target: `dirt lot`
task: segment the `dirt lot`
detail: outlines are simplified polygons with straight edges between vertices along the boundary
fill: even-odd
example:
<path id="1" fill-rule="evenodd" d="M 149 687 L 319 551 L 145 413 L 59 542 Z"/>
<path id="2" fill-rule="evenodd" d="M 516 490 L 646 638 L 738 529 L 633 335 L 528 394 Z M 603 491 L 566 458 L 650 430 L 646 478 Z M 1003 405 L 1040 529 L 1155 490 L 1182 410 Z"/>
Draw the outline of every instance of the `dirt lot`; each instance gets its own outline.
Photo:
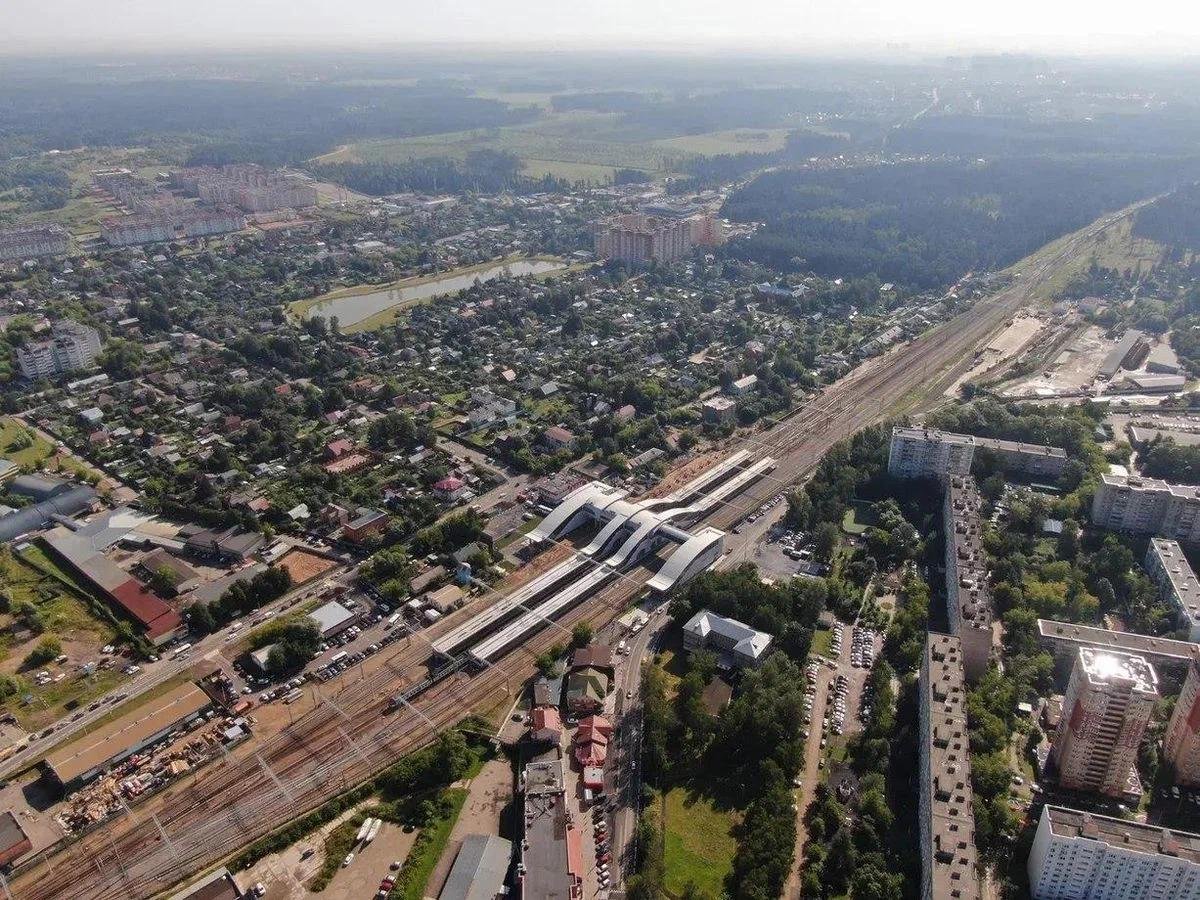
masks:
<path id="1" fill-rule="evenodd" d="M 441 858 L 431 874 L 427 887 L 427 894 L 434 897 L 439 894 L 464 838 L 470 834 L 500 835 L 501 815 L 512 798 L 512 770 L 508 759 L 502 757 L 487 762 L 469 784 L 469 794 L 451 834 Z"/>
<path id="2" fill-rule="evenodd" d="M 1056 357 L 1046 369 L 1009 387 L 1004 394 L 1015 396 L 1052 396 L 1059 393 L 1076 391 L 1092 383 L 1106 355 L 1115 346 L 1115 342 L 1104 337 L 1101 329 L 1093 326 L 1087 329 Z"/>
<path id="3" fill-rule="evenodd" d="M 946 389 L 945 396 L 952 397 L 957 396 L 961 385 L 984 374 L 1001 363 L 1015 356 L 1034 339 L 1044 326 L 1044 322 L 1036 316 L 1026 315 L 1018 315 L 1003 331 L 996 335 L 979 356 L 972 367 Z"/>
<path id="4" fill-rule="evenodd" d="M 389 866 L 393 861 L 402 862 L 408 854 L 419 831 L 405 832 L 400 826 L 384 822 L 377 837 L 370 846 L 358 853 L 350 866 L 339 870 L 329 885 L 320 896 L 336 900 L 365 900 L 374 896 L 382 879 L 389 873 Z"/>
<path id="5" fill-rule="evenodd" d="M 293 549 L 287 553 L 278 561 L 277 565 L 288 572 L 291 577 L 293 586 L 303 585 L 321 576 L 336 566 L 335 562 L 322 556 L 300 549 Z"/>

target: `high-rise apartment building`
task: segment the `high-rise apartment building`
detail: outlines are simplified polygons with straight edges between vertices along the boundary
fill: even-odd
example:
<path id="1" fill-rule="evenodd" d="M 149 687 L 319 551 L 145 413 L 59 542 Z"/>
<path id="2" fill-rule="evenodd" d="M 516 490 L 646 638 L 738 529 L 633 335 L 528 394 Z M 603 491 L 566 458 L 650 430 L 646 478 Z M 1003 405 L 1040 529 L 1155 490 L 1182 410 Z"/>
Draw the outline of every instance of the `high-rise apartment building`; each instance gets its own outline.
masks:
<path id="1" fill-rule="evenodd" d="M 41 257 L 63 255 L 69 251 L 70 239 L 68 232 L 59 225 L 49 224 L 0 230 L 0 261 L 35 259 Z"/>
<path id="2" fill-rule="evenodd" d="M 889 474 L 903 478 L 936 477 L 969 473 L 978 449 L 995 455 L 1003 469 L 1036 477 L 1057 478 L 1065 470 L 1067 455 L 1061 448 L 992 438 L 987 438 L 917 427 L 895 426 L 889 449 Z"/>
<path id="3" fill-rule="evenodd" d="M 1191 661 L 1180 692 L 1175 704 L 1173 713 L 1163 737 L 1163 752 L 1165 760 L 1172 766 L 1176 784 L 1196 787 L 1200 786 L 1200 648 L 1193 648 Z"/>
<path id="4" fill-rule="evenodd" d="M 1200 835 L 1046 804 L 1043 808 L 1027 864 L 1032 900 L 1200 900 Z"/>
<path id="5" fill-rule="evenodd" d="M 988 581 L 986 552 L 983 545 L 983 531 L 980 515 L 982 502 L 973 477 L 953 475 L 947 479 L 943 502 L 943 518 L 945 533 L 945 559 L 948 619 L 950 632 L 961 640 L 964 671 L 969 682 L 977 682 L 987 671 L 993 644 L 993 604 Z"/>
<path id="6" fill-rule="evenodd" d="M 1139 534 L 1153 534 L 1186 543 L 1200 543 L 1200 487 L 1169 484 L 1162 480 L 1137 476 L 1104 474 L 1094 496 L 1091 513 L 1092 522 L 1102 528 Z"/>
<path id="7" fill-rule="evenodd" d="M 1157 675 L 1151 666 L 1142 656 L 1084 647 L 1079 650 L 1063 703 L 1063 712 L 1051 749 L 1051 759 L 1058 769 L 1060 785 L 1072 789 L 1094 791 L 1110 796 L 1135 798 L 1141 796 L 1141 785 L 1136 773 L 1137 755 L 1144 731 L 1159 697 Z"/>
<path id="8" fill-rule="evenodd" d="M 960 642 L 954 636 L 930 633 L 927 638 L 919 678 L 919 832 L 922 854 L 922 900 L 977 900 L 982 896 L 978 878 L 965 689 Z"/>
<path id="9" fill-rule="evenodd" d="M 688 219 L 673 219 L 632 213 L 618 216 L 599 223 L 595 229 L 595 251 L 601 257 L 633 263 L 670 262 L 685 256 L 693 246 L 692 225 Z"/>
<path id="10" fill-rule="evenodd" d="M 1172 539 L 1151 538 L 1144 564 L 1149 577 L 1155 582 L 1161 597 L 1169 603 L 1175 612 L 1176 627 L 1188 629 L 1188 639 L 1194 642 L 1200 641 L 1200 583 L 1179 544 Z"/>
<path id="11" fill-rule="evenodd" d="M 52 339 L 30 342 L 16 350 L 18 363 L 24 376 L 31 379 L 49 377 L 90 367 L 101 350 L 100 334 L 92 327 L 69 320 L 65 320 L 55 324 Z"/>

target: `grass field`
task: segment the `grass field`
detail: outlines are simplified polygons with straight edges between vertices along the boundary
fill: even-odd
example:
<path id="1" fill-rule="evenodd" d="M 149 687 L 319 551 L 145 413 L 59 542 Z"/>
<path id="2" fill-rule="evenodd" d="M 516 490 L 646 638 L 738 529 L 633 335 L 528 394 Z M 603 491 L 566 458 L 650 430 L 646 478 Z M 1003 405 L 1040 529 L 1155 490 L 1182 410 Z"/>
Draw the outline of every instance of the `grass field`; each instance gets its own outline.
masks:
<path id="1" fill-rule="evenodd" d="M 450 813 L 425 828 L 406 859 L 402 871 L 405 875 L 402 890 L 399 883 L 390 896 L 408 900 L 422 900 L 429 879 L 440 858 L 469 793 L 465 788 L 449 788 L 443 793 L 450 800 Z"/>
<path id="2" fill-rule="evenodd" d="M 19 690 L 0 706 L 15 715 L 26 730 L 36 730 L 59 718 L 68 710 L 110 690 L 123 677 L 114 671 L 100 671 L 88 679 L 80 679 L 70 667 L 86 659 L 95 659 L 101 646 L 113 640 L 114 633 L 107 623 L 98 620 L 92 615 L 83 601 L 71 595 L 53 580 L 9 552 L 0 554 L 0 580 L 13 604 L 32 603 L 45 630 L 22 641 L 17 641 L 11 628 L 16 618 L 7 613 L 0 614 L 0 672 L 19 678 Z M 37 685 L 20 670 L 25 657 L 40 641 L 42 634 L 57 638 L 71 659 L 67 671 L 51 665 L 44 667 L 52 673 L 68 671 L 67 677 L 42 687 Z M 21 702 L 24 694 L 32 698 L 30 703 Z"/>
<path id="3" fill-rule="evenodd" d="M 23 467 L 36 468 L 39 462 L 51 455 L 53 449 L 50 444 L 15 419 L 5 417 L 0 419 L 0 455 Z"/>
<path id="4" fill-rule="evenodd" d="M 694 796 L 679 787 L 666 794 L 664 833 L 665 888 L 669 895 L 676 898 L 683 895 L 689 882 L 713 898 L 725 894 L 724 881 L 731 870 L 737 844 L 732 832 L 739 819 L 736 813 L 716 809 L 708 799 Z"/>
<path id="5" fill-rule="evenodd" d="M 832 656 L 832 631 L 827 628 L 819 628 L 814 631 L 810 651 L 811 653 L 820 655 L 828 658 Z"/>
<path id="6" fill-rule="evenodd" d="M 861 535 L 870 527 L 877 524 L 877 518 L 873 513 L 869 505 L 865 503 L 855 502 L 843 517 L 842 530 L 849 534 L 856 535 Z"/>
<path id="7" fill-rule="evenodd" d="M 1106 230 L 1088 240 L 1066 261 L 1057 267 L 1054 275 L 1035 289 L 1034 299 L 1046 301 L 1053 298 L 1077 275 L 1085 271 L 1095 262 L 1102 267 L 1136 271 L 1150 268 L 1161 260 L 1165 247 L 1152 240 L 1136 237 L 1132 232 L 1136 212 L 1131 212 Z M 1071 233 L 1055 240 L 1004 270 L 1009 273 L 1017 273 L 1033 268 L 1063 248 L 1074 237 Z"/>
<path id="8" fill-rule="evenodd" d="M 654 146 L 676 153 L 706 156 L 743 153 L 768 153 L 783 149 L 788 129 L 737 129 L 702 134 L 660 139 L 653 142 Z"/>

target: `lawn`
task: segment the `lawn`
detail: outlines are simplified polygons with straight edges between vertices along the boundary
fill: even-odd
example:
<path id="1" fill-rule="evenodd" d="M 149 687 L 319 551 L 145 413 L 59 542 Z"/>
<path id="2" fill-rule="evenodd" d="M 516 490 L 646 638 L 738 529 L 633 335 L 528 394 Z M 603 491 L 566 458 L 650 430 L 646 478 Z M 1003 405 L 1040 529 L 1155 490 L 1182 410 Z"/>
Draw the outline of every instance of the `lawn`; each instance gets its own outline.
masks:
<path id="1" fill-rule="evenodd" d="M 692 795 L 682 788 L 674 788 L 666 795 L 664 829 L 665 886 L 667 894 L 673 897 L 683 897 L 689 881 L 708 896 L 719 897 L 725 893 L 724 882 L 731 870 L 737 844 L 732 832 L 739 819 L 738 813 L 715 809 L 709 799 Z"/>
<path id="2" fill-rule="evenodd" d="M 828 658 L 832 658 L 832 630 L 825 628 L 820 628 L 814 631 L 811 645 L 810 652 Z"/>
<path id="3" fill-rule="evenodd" d="M 861 501 L 854 501 L 851 507 L 847 511 L 842 522 L 842 528 L 846 533 L 854 535 L 862 535 L 870 527 L 877 524 L 878 520 L 870 505 Z"/>
<path id="4" fill-rule="evenodd" d="M 39 463 L 53 452 L 52 446 L 34 432 L 15 419 L 5 417 L 0 420 L 0 456 L 8 459 L 20 466 L 36 468 Z"/>
<path id="5" fill-rule="evenodd" d="M 422 900 L 429 879 L 445 849 L 447 842 L 469 793 L 465 788 L 450 788 L 443 792 L 450 802 L 450 813 L 422 829 L 422 833 L 412 847 L 390 896 L 394 900 Z"/>

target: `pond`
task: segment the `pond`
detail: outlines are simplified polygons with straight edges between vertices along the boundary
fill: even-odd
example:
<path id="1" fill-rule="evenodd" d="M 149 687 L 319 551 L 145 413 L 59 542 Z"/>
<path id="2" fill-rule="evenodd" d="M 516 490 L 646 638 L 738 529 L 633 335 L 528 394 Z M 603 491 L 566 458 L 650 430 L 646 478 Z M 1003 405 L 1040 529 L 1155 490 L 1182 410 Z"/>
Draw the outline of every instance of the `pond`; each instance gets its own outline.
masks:
<path id="1" fill-rule="evenodd" d="M 543 274 L 565 268 L 564 262 L 530 259 L 501 262 L 489 267 L 459 273 L 449 272 L 442 276 L 406 286 L 393 286 L 365 293 L 334 297 L 314 305 L 305 313 L 306 317 L 318 316 L 327 319 L 336 316 L 342 328 L 352 326 L 393 307 L 438 296 L 452 294 L 472 286 L 476 281 L 485 282 L 504 276 L 522 276 Z"/>

